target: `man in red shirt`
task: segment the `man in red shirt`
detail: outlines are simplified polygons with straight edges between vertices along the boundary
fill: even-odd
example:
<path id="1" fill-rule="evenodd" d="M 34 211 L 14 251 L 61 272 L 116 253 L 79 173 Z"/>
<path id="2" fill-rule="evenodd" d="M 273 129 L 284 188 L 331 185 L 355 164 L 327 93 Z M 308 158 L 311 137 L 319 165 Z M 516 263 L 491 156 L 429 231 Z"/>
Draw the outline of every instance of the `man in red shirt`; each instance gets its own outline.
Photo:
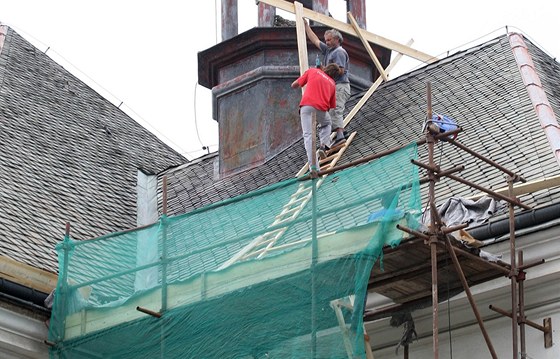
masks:
<path id="1" fill-rule="evenodd" d="M 334 79 L 340 72 L 340 68 L 335 64 L 330 64 L 323 69 L 311 68 L 291 84 L 291 88 L 299 88 L 307 85 L 300 103 L 300 115 L 304 141 L 304 145 L 306 150 L 311 173 L 315 173 L 319 170 L 318 161 L 315 151 L 312 145 L 312 114 L 316 113 L 316 119 L 319 130 L 319 134 L 320 144 L 322 149 L 328 148 L 330 144 L 331 120 L 328 111 L 336 107 L 336 89 Z"/>

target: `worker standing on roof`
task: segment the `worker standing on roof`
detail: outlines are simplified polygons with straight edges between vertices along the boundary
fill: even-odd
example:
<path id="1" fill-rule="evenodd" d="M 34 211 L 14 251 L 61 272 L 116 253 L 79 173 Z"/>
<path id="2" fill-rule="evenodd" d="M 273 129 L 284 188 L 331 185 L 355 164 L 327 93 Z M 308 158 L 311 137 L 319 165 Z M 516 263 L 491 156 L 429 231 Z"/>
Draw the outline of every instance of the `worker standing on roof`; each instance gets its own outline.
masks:
<path id="1" fill-rule="evenodd" d="M 336 108 L 330 111 L 330 115 L 332 119 L 332 129 L 337 132 L 333 143 L 333 147 L 345 142 L 343 116 L 346 102 L 350 95 L 350 84 L 348 75 L 349 61 L 349 57 L 347 52 L 342 46 L 343 38 L 341 33 L 336 29 L 327 30 L 324 35 L 325 42 L 320 41 L 318 37 L 311 28 L 307 20 L 304 20 L 305 28 L 307 36 L 312 43 L 320 50 L 324 57 L 323 65 L 327 65 L 333 63 L 339 66 L 339 74 L 334 78 L 336 83 Z"/>
<path id="2" fill-rule="evenodd" d="M 302 75 L 291 84 L 291 88 L 299 88 L 307 85 L 300 103 L 300 113 L 304 144 L 306 151 L 311 173 L 315 173 L 319 170 L 317 156 L 312 143 L 313 129 L 312 113 L 316 113 L 316 118 L 319 129 L 320 149 L 325 151 L 330 143 L 331 121 L 326 111 L 336 107 L 336 88 L 334 78 L 339 72 L 338 65 L 331 64 L 322 69 L 310 68 Z"/>

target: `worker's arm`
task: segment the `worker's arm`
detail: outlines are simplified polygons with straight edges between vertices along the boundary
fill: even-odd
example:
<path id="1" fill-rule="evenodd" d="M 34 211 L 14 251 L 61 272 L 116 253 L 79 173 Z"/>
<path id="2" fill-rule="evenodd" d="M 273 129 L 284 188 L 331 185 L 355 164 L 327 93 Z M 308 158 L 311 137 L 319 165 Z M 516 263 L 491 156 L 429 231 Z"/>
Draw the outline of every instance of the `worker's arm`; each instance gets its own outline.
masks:
<path id="1" fill-rule="evenodd" d="M 306 71 L 305 71 L 303 75 L 302 75 L 297 79 L 293 82 L 292 81 L 291 87 L 294 88 L 300 88 L 306 85 L 308 80 L 309 69 Z"/>
<path id="2" fill-rule="evenodd" d="M 320 46 L 320 40 L 310 27 L 310 26 L 307 20 L 304 20 L 306 34 L 309 40 L 319 49 L 321 49 Z"/>
<path id="3" fill-rule="evenodd" d="M 337 64 L 339 66 L 338 71 L 339 69 L 338 74 L 338 76 L 342 76 L 345 72 L 345 68 L 344 67 Z"/>

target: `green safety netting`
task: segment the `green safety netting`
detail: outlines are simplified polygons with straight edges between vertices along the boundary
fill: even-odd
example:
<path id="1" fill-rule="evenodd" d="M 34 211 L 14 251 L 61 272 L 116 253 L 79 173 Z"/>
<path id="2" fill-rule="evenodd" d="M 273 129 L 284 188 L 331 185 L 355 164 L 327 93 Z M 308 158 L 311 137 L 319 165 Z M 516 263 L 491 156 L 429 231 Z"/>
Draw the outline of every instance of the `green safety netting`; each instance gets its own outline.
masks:
<path id="1" fill-rule="evenodd" d="M 362 316 L 368 281 L 372 267 L 381 256 L 383 245 L 397 246 L 404 233 L 396 229 L 397 222 L 416 229 L 420 206 L 418 170 L 409 160 L 417 156 L 417 146 L 411 145 L 393 154 L 313 181 L 290 180 L 175 217 L 163 216 L 156 224 L 140 229 L 107 235 L 93 240 L 75 241 L 67 237 L 58 246 L 60 275 L 55 294 L 49 336 L 51 358 L 365 358 Z"/>

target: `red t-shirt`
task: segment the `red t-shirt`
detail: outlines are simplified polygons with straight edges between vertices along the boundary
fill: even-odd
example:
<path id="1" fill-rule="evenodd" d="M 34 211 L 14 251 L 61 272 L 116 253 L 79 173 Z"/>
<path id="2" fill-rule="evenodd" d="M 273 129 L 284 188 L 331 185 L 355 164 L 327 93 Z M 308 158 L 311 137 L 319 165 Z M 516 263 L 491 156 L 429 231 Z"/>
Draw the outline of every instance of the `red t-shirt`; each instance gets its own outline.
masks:
<path id="1" fill-rule="evenodd" d="M 310 68 L 297 80 L 298 84 L 302 87 L 307 84 L 299 106 L 311 106 L 320 111 L 327 111 L 332 108 L 336 108 L 336 88 L 334 80 L 321 70 L 316 68 Z"/>

